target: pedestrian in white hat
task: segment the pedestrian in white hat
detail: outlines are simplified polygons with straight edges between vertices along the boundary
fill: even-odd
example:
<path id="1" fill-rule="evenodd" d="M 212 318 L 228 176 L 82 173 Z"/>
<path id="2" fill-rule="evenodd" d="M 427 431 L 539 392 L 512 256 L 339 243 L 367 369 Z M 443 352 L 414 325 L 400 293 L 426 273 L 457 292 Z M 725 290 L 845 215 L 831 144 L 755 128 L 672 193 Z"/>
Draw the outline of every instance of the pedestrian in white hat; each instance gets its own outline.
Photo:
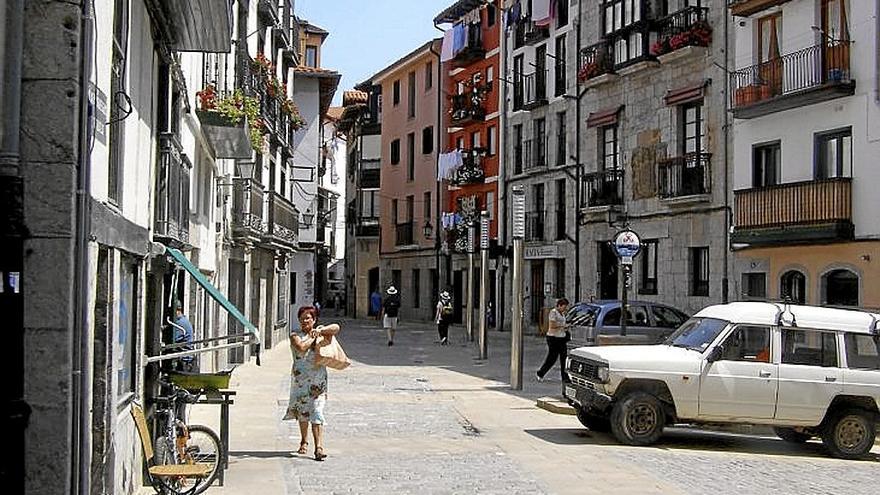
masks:
<path id="1" fill-rule="evenodd" d="M 388 339 L 388 347 L 393 346 L 393 338 L 398 325 L 399 310 L 401 305 L 400 300 L 400 296 L 396 287 L 392 284 L 386 291 L 386 296 L 384 300 L 382 308 L 383 320 L 383 326 L 386 331 Z"/>
<path id="2" fill-rule="evenodd" d="M 438 326 L 438 332 L 440 339 L 440 345 L 448 345 L 448 332 L 449 326 L 452 320 L 454 311 L 451 294 L 444 289 L 440 294 L 436 309 L 435 321 Z"/>

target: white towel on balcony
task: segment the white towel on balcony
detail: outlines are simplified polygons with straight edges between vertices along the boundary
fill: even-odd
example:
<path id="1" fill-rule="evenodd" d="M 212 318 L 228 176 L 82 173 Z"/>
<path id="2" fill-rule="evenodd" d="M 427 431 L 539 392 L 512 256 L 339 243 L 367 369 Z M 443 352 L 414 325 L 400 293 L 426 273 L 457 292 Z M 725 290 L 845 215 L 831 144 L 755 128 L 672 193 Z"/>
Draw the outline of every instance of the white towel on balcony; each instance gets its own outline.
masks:
<path id="1" fill-rule="evenodd" d="M 452 29 L 447 29 L 444 33 L 441 50 L 441 54 L 440 61 L 443 62 L 450 60 L 454 57 L 453 46 L 454 42 L 453 31 Z"/>
<path id="2" fill-rule="evenodd" d="M 549 24 L 549 20 L 551 16 L 550 8 L 551 0 L 532 0 L 532 5 L 531 20 L 538 25 L 544 25 Z"/>

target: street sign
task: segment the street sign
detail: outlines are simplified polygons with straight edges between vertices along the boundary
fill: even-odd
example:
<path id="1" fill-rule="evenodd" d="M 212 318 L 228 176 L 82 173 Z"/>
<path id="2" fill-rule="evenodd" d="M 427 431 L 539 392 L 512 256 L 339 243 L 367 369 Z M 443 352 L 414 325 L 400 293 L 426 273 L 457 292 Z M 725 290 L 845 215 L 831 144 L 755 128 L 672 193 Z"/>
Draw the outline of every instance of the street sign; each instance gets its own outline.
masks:
<path id="1" fill-rule="evenodd" d="M 622 264 L 632 264 L 632 258 L 636 256 L 641 250 L 641 241 L 638 235 L 633 231 L 628 229 L 619 232 L 615 237 L 613 243 L 614 249 Z"/>

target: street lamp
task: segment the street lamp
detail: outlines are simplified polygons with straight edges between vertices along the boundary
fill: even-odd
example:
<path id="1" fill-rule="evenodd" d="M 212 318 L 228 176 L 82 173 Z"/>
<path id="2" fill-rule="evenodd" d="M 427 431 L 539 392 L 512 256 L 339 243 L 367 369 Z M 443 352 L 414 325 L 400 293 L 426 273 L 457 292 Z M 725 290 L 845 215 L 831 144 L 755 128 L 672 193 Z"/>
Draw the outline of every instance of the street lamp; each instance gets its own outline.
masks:
<path id="1" fill-rule="evenodd" d="M 423 227 L 423 235 L 425 239 L 431 239 L 433 235 L 433 227 L 429 219 L 426 219 L 425 224 Z"/>
<path id="2" fill-rule="evenodd" d="M 300 225 L 304 228 L 309 228 L 311 227 L 315 217 L 314 213 L 311 212 L 310 206 L 302 215 L 302 221 Z"/>
<path id="3" fill-rule="evenodd" d="M 238 176 L 244 179 L 252 179 L 257 164 L 253 161 L 238 161 L 236 165 L 238 169 Z"/>

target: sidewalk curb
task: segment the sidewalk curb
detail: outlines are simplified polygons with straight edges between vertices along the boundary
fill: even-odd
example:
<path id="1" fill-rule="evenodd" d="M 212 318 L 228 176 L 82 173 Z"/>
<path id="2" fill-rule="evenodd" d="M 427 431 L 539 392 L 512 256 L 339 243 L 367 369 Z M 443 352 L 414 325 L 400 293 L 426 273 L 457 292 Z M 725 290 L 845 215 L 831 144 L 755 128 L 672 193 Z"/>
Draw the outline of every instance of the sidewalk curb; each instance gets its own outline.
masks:
<path id="1" fill-rule="evenodd" d="M 549 397 L 545 396 L 537 399 L 536 404 L 537 408 L 543 409 L 556 414 L 571 415 L 576 415 L 575 409 L 567 403 L 567 401 L 554 397 Z"/>

